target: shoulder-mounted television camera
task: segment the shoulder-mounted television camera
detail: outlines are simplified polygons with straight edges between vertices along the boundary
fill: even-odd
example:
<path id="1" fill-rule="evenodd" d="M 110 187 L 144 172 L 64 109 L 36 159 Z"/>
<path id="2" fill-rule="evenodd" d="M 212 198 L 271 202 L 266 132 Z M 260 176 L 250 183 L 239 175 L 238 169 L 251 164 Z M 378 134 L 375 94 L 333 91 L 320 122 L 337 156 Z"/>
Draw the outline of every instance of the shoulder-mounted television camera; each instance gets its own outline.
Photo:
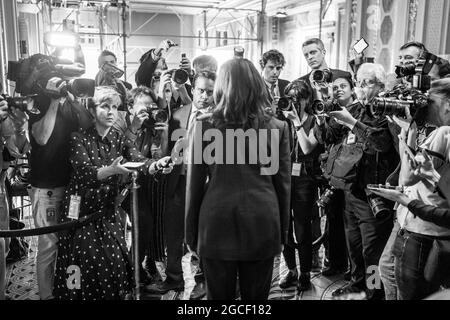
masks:
<path id="1" fill-rule="evenodd" d="M 69 92 L 78 97 L 93 97 L 95 89 L 95 80 L 79 78 L 85 71 L 84 66 L 78 63 L 69 63 L 54 57 L 41 54 L 35 54 L 29 58 L 18 61 L 9 61 L 8 66 L 8 80 L 16 82 L 16 91 L 22 95 L 41 94 L 47 95 L 56 98 L 64 96 Z"/>

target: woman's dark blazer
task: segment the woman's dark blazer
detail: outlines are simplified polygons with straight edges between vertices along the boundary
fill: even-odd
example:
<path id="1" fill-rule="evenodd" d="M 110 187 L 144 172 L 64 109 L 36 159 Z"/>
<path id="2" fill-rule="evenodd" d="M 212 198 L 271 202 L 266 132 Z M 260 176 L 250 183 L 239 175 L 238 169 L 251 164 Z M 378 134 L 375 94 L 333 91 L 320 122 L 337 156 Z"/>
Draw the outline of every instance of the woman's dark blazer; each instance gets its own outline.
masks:
<path id="1" fill-rule="evenodd" d="M 291 166 L 290 158 L 288 128 L 287 124 L 274 118 L 269 118 L 260 130 L 267 132 L 269 138 L 275 131 L 279 137 L 276 142 L 279 150 L 276 159 L 279 163 L 279 169 L 273 175 L 262 175 L 260 164 L 234 164 L 206 164 L 204 160 L 197 164 L 193 163 L 194 149 L 199 140 L 195 138 L 191 139 L 190 152 L 191 164 L 188 164 L 186 198 L 186 216 L 185 231 L 186 243 L 202 257 L 219 260 L 238 261 L 251 261 L 264 260 L 281 253 L 281 245 L 287 243 L 288 221 L 290 206 Z M 197 121 L 194 130 L 194 136 L 214 127 L 210 121 Z M 247 157 L 251 149 L 247 142 L 244 147 Z M 202 142 L 203 151 L 212 142 Z M 264 142 L 272 152 L 277 153 L 276 148 L 271 148 L 268 142 Z M 224 146 L 223 151 L 224 163 L 226 158 L 226 151 Z M 225 145 L 228 138 L 223 134 Z M 237 153 L 235 148 L 235 160 Z"/>

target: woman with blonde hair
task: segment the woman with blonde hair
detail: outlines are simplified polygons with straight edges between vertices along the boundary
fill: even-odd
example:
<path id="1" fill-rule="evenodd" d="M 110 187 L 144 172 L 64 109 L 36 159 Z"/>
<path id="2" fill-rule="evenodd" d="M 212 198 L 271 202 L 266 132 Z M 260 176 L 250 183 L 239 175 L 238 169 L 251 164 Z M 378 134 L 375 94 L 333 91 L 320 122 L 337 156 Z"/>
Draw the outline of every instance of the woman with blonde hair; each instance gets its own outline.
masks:
<path id="1" fill-rule="evenodd" d="M 290 183 L 291 169 L 288 130 L 287 125 L 266 113 L 265 109 L 270 107 L 264 82 L 256 69 L 250 61 L 245 59 L 234 59 L 225 63 L 221 68 L 215 85 L 214 96 L 216 108 L 210 119 L 196 122 L 193 133 L 194 137 L 189 148 L 191 151 L 187 177 L 186 210 L 186 242 L 190 250 L 195 250 L 203 259 L 208 299 L 236 299 L 236 280 L 238 275 L 242 300 L 267 299 L 271 285 L 274 257 L 279 254 L 287 240 L 288 220 L 290 205 Z M 198 161 L 197 144 L 201 144 L 202 155 L 215 146 L 214 152 Z M 214 140 L 204 138 L 205 143 L 196 138 L 203 135 L 214 135 Z M 270 154 L 273 163 L 268 164 L 262 154 Z M 237 141 L 244 132 L 244 140 Z"/>

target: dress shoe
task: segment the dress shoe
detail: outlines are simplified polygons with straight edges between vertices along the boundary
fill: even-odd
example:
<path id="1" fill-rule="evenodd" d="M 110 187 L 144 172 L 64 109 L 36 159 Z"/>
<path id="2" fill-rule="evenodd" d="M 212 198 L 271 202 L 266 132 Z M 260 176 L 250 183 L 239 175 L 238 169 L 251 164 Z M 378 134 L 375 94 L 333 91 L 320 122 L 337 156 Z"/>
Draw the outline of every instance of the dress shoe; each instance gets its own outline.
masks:
<path id="1" fill-rule="evenodd" d="M 344 280 L 349 281 L 351 281 L 351 277 L 352 277 L 351 273 L 351 269 L 349 269 L 345 272 L 344 276 Z"/>
<path id="2" fill-rule="evenodd" d="M 298 282 L 297 291 L 300 292 L 306 291 L 310 289 L 311 289 L 311 282 L 310 273 L 301 273 Z"/>
<path id="3" fill-rule="evenodd" d="M 172 290 L 178 292 L 180 292 L 184 290 L 184 281 L 168 281 L 166 280 L 162 282 L 158 282 L 144 287 L 144 292 L 154 294 L 158 294 L 162 295 Z"/>
<path id="4" fill-rule="evenodd" d="M 199 300 L 206 296 L 206 289 L 205 282 L 201 281 L 203 282 L 196 282 L 196 284 L 193 289 L 190 295 L 190 300 Z"/>
<path id="5" fill-rule="evenodd" d="M 344 295 L 357 294 L 365 291 L 352 283 L 350 283 L 343 287 L 336 290 L 332 292 L 332 296 L 335 297 L 343 296 Z"/>
<path id="6" fill-rule="evenodd" d="M 326 267 L 328 268 L 324 268 L 321 273 L 323 276 L 328 277 L 338 275 L 343 273 L 347 270 L 345 269 L 343 269 L 331 267 Z"/>
<path id="7" fill-rule="evenodd" d="M 283 277 L 280 282 L 279 285 L 281 289 L 288 289 L 286 288 L 297 286 L 298 282 L 298 276 L 296 272 L 295 273 L 290 271 L 289 271 L 286 276 Z"/>
<path id="8" fill-rule="evenodd" d="M 312 267 L 312 271 L 315 272 L 320 272 L 322 267 L 319 255 L 319 251 L 317 250 L 318 251 L 313 251 Z"/>

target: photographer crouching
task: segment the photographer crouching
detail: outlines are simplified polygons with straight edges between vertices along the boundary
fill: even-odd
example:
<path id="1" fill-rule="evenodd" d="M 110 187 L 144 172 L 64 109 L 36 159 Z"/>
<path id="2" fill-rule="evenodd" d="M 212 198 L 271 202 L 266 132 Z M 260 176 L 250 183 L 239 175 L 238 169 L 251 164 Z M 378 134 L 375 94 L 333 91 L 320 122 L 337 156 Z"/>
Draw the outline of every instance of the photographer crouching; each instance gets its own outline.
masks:
<path id="1" fill-rule="evenodd" d="M 381 299 L 384 294 L 382 288 L 368 288 L 366 284 L 366 278 L 372 274 L 369 270 L 371 266 L 378 266 L 378 262 L 392 229 L 393 223 L 392 208 L 383 203 L 366 189 L 367 185 L 373 183 L 384 183 L 388 177 L 395 169 L 398 163 L 398 158 L 388 126 L 388 120 L 373 118 L 367 111 L 367 106 L 383 90 L 386 77 L 383 66 L 374 64 L 363 64 L 358 71 L 358 79 L 362 102 L 355 103 L 343 108 L 327 104 L 324 110 L 330 119 L 317 128 L 316 134 L 320 139 L 332 145 L 326 167 L 325 175 L 330 181 L 330 185 L 336 189 L 345 191 L 345 207 L 344 218 L 345 230 L 350 258 L 352 263 L 352 276 L 349 284 L 333 292 L 334 296 L 366 291 L 368 299 Z"/>
<path id="2" fill-rule="evenodd" d="M 29 151 L 29 143 L 26 134 L 26 126 L 28 118 L 24 112 L 14 106 L 15 102 L 14 98 L 9 98 L 5 96 L 0 96 L 0 150 L 2 155 L 0 158 L 0 166 L 1 170 L 0 179 L 0 230 L 9 230 L 9 210 L 5 185 L 5 181 L 7 176 L 7 170 L 12 159 L 19 158 Z M 0 238 L 0 300 L 5 300 L 6 278 L 6 259 L 9 250 L 10 238 Z M 2 91 L 0 84 L 0 92 Z"/>

